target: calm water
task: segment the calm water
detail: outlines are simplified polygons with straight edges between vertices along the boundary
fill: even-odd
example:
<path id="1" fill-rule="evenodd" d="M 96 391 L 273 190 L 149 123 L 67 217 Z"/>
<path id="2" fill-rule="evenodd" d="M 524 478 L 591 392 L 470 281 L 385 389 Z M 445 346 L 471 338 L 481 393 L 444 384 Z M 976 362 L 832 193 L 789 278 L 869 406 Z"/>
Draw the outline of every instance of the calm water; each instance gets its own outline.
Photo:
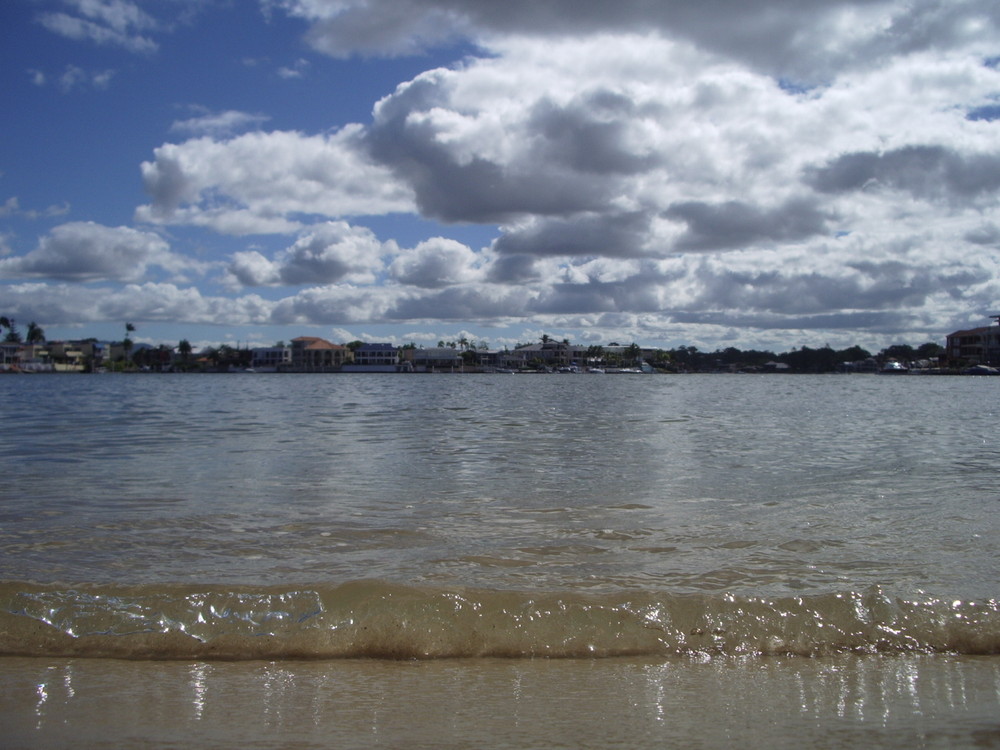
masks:
<path id="1" fill-rule="evenodd" d="M 708 692 L 734 658 L 747 690 L 777 691 L 797 706 L 806 682 L 818 689 L 829 676 L 883 685 L 877 702 L 910 730 L 916 692 L 894 689 L 900 668 L 941 689 L 924 696 L 918 715 L 933 718 L 920 740 L 934 744 L 937 729 L 956 740 L 945 695 L 964 690 L 963 706 L 982 705 L 961 725 L 996 741 L 997 723 L 975 721 L 1000 713 L 1000 679 L 995 655 L 1000 649 L 1000 430 L 1000 379 L 854 376 L 408 376 L 348 375 L 118 376 L 0 377 L 0 460 L 5 468 L 0 494 L 0 648 L 10 655 L 13 695 L 34 686 L 22 705 L 69 720 L 81 702 L 65 694 L 66 674 L 111 674 L 102 657 L 192 659 L 232 689 L 233 675 L 202 659 L 263 660 L 301 670 L 298 685 L 315 683 L 318 667 L 285 660 L 303 657 L 463 657 L 461 669 L 487 674 L 496 712 L 510 712 L 511 675 L 489 657 L 577 656 L 628 693 L 622 661 L 591 658 L 616 655 L 644 674 L 681 674 Z M 859 706 L 834 689 L 805 722 L 828 730 Z M 626 722 L 657 724 L 647 678 L 638 679 Z M 59 701 L 37 703 L 38 669 L 63 681 Z M 242 676 L 258 689 L 275 676 L 247 661 Z M 184 706 L 197 694 L 186 671 L 177 679 Z M 580 722 L 604 697 L 581 695 Z M 875 731 L 869 704 L 851 726 Z M 311 662 L 343 673 L 352 660 Z M 528 746 L 519 733 L 490 744 Z M 536 661 L 520 660 L 522 670 L 541 670 Z M 364 745 L 356 731 L 339 739 Z"/>

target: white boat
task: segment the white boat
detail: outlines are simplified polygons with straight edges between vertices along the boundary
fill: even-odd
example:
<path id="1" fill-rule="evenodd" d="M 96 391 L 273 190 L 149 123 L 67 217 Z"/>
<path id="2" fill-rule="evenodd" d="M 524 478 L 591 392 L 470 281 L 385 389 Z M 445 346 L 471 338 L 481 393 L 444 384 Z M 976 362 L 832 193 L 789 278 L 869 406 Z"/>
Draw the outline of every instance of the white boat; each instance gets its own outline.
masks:
<path id="1" fill-rule="evenodd" d="M 903 365 L 897 361 L 891 360 L 884 364 L 880 371 L 880 374 L 908 374 L 909 370 Z"/>
<path id="2" fill-rule="evenodd" d="M 969 367 L 962 371 L 962 375 L 977 375 L 1000 376 L 1000 369 L 980 364 Z"/>

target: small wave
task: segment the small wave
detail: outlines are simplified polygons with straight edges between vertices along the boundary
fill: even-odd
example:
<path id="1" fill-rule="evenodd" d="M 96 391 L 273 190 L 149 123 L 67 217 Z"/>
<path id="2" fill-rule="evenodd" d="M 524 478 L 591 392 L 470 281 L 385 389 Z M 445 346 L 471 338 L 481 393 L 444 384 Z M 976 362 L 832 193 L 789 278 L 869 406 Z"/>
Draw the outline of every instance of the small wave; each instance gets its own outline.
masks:
<path id="1" fill-rule="evenodd" d="M 85 656 L 145 659 L 262 659 L 367 657 L 395 659 L 477 657 L 749 656 L 782 655 L 818 656 L 839 653 L 923 653 L 1000 654 L 1000 601 L 905 600 L 888 596 L 881 589 L 787 598 L 624 592 L 600 595 L 547 591 L 536 592 L 402 586 L 376 581 L 358 581 L 336 586 L 255 589 L 214 586 L 46 586 L 15 582 L 0 583 L 0 653 L 8 655 Z"/>

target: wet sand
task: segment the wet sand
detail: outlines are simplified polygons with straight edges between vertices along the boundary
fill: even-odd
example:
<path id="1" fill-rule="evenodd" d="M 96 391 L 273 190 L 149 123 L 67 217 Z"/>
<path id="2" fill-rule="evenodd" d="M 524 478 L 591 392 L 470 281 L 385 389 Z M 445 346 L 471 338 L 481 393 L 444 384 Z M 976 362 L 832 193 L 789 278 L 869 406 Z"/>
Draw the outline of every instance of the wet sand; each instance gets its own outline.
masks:
<path id="1" fill-rule="evenodd" d="M 250 662 L 173 662 L 5 657 L 0 660 L 0 718 L 5 749 L 114 746 L 125 748 L 436 747 L 551 748 L 672 746 L 684 748 L 745 747 L 1000 747 L 1000 657 L 894 656 L 806 658 L 626 659 L 467 659 L 416 661 L 350 660 Z"/>

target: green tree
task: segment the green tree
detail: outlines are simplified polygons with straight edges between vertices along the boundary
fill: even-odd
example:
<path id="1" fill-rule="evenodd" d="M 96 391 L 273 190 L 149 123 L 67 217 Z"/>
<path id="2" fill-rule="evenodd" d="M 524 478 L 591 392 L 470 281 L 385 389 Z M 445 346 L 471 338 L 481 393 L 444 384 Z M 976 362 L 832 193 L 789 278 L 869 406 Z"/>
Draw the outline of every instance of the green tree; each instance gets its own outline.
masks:
<path id="1" fill-rule="evenodd" d="M 919 346 L 916 351 L 917 357 L 921 359 L 935 359 L 946 352 L 945 351 L 944 347 L 932 342 L 928 342 Z"/>
<path id="2" fill-rule="evenodd" d="M 12 318 L 2 317 L 4 318 L 0 318 L 0 326 L 6 328 L 8 332 L 7 333 L 3 340 L 8 343 L 19 343 L 22 341 L 21 336 L 16 327 L 16 321 Z"/>
<path id="3" fill-rule="evenodd" d="M 670 365 L 671 359 L 669 352 L 657 348 L 653 354 L 653 362 L 654 366 L 662 368 Z"/>
<path id="4" fill-rule="evenodd" d="M 879 357 L 881 361 L 890 360 L 895 360 L 903 362 L 909 362 L 916 358 L 916 353 L 913 347 L 905 344 L 896 344 L 888 347 L 880 352 Z"/>
<path id="5" fill-rule="evenodd" d="M 856 362 L 865 360 L 871 357 L 871 353 L 867 350 L 857 345 L 837 352 L 837 360 L 844 362 Z"/>
<path id="6" fill-rule="evenodd" d="M 39 344 L 46 341 L 44 331 L 36 322 L 32 321 L 28 326 L 26 338 L 27 343 L 34 344 Z"/>
<path id="7" fill-rule="evenodd" d="M 626 361 L 630 363 L 633 366 L 639 364 L 641 353 L 641 349 L 637 344 L 633 342 L 626 348 Z"/>
<path id="8" fill-rule="evenodd" d="M 126 322 L 125 327 L 126 334 L 123 340 L 124 359 L 125 361 L 122 369 L 127 368 L 130 358 L 130 354 L 133 347 L 133 342 L 129 335 L 136 331 L 135 327 L 131 322 Z"/>
<path id="9" fill-rule="evenodd" d="M 603 364 L 604 356 L 604 351 L 602 346 L 598 345 L 589 345 L 587 351 L 587 363 L 591 366 L 598 366 Z"/>

